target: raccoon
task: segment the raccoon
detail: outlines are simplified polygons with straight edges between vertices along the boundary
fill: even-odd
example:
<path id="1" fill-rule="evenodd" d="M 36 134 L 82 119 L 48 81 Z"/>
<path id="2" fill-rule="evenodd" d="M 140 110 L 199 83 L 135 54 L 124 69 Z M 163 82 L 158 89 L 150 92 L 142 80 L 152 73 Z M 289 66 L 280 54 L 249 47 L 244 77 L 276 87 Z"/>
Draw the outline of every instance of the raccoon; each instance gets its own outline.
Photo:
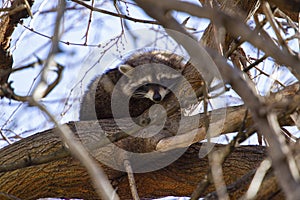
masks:
<path id="1" fill-rule="evenodd" d="M 130 117 L 137 117 L 154 104 L 159 103 L 172 94 L 171 90 L 175 87 L 177 87 L 183 70 L 186 64 L 183 59 L 184 58 L 173 53 L 162 51 L 153 50 L 151 51 L 134 54 L 130 56 L 122 63 L 115 68 L 107 71 L 102 75 L 93 80 L 88 87 L 88 91 L 84 95 L 81 105 L 80 116 L 80 120 L 88 120 L 112 118 L 117 118 L 128 117 L 127 113 L 129 112 Z M 117 115 L 113 115 L 112 108 L 113 106 L 115 110 L 119 111 Z M 118 100 L 114 103 L 113 99 Z"/>

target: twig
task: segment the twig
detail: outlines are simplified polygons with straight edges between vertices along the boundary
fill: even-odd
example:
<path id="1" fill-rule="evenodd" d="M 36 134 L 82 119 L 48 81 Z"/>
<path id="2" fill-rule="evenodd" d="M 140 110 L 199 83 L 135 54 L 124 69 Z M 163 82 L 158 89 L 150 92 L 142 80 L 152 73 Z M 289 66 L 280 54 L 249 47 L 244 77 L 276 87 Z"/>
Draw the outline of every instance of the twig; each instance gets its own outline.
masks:
<path id="1" fill-rule="evenodd" d="M 284 49 L 290 53 L 291 53 L 291 52 L 288 47 L 286 43 L 283 39 L 278 29 L 275 24 L 274 19 L 274 15 L 272 14 L 270 6 L 268 2 L 263 2 L 262 7 L 265 15 L 275 33 L 279 43 Z"/>
<path id="2" fill-rule="evenodd" d="M 254 60 L 256 61 L 252 63 L 244 69 L 242 70 L 245 72 L 247 72 L 251 69 L 259 64 L 265 60 L 268 56 L 264 55 L 264 56 L 256 60 Z"/>
<path id="3" fill-rule="evenodd" d="M 83 43 L 77 43 L 66 41 L 60 40 L 59 42 L 67 45 L 82 46 L 95 47 L 99 47 L 102 45 L 96 44 L 86 44 L 86 45 Z M 53 36 L 49 36 L 47 35 L 34 30 L 33 28 L 30 28 L 24 25 L 22 25 L 24 28 L 36 34 L 49 39 L 52 40 Z"/>
<path id="4" fill-rule="evenodd" d="M 126 19 L 134 22 L 137 22 L 145 24 L 154 24 L 159 25 L 159 23 L 157 21 L 145 20 L 133 18 L 126 15 L 120 14 L 119 14 L 105 10 L 94 7 L 87 4 L 82 1 L 78 0 L 71 0 L 71 1 L 83 6 L 93 11 L 94 11 L 106 14 L 120 18 Z"/>
<path id="5" fill-rule="evenodd" d="M 212 182 L 212 178 L 211 177 L 210 172 L 207 173 L 210 175 L 206 175 L 198 184 L 196 188 L 193 192 L 190 198 L 192 200 L 198 200 L 204 192 L 209 186 Z"/>
<path id="6" fill-rule="evenodd" d="M 247 191 L 245 195 L 242 199 L 245 200 L 251 199 L 255 199 L 255 197 L 258 192 L 261 185 L 263 181 L 263 179 L 266 174 L 271 167 L 271 163 L 270 160 L 266 159 L 263 161 L 262 161 L 255 174 L 250 185 L 248 190 Z"/>
<path id="7" fill-rule="evenodd" d="M 90 10 L 89 19 L 88 20 L 87 27 L 85 35 L 85 39 L 84 44 L 86 47 L 88 38 L 89 31 L 91 24 L 92 20 L 93 10 Z M 94 4 L 94 0 L 92 0 L 92 7 Z"/>
<path id="8" fill-rule="evenodd" d="M 29 96 L 25 96 L 17 95 L 18 94 L 14 93 L 14 90 L 11 85 L 12 82 L 9 83 L 0 85 L 0 97 L 7 97 L 7 98 L 22 102 L 26 102 L 31 98 L 30 94 Z M 56 62 L 57 67 L 56 74 L 57 72 L 57 76 L 56 78 L 52 83 L 48 84 L 44 91 L 40 97 L 40 98 L 44 98 L 45 97 L 57 86 L 60 81 L 62 77 L 63 66 L 62 66 L 57 63 Z M 32 67 L 32 65 L 28 65 L 23 67 L 11 70 L 10 70 L 9 74 L 12 72 L 24 69 L 30 67 Z"/>
<path id="9" fill-rule="evenodd" d="M 124 159 L 124 166 L 128 176 L 129 184 L 133 199 L 135 200 L 139 200 L 141 198 L 139 198 L 137 190 L 135 181 L 133 173 L 130 162 L 126 159 L 125 161 Z"/>
<path id="10" fill-rule="evenodd" d="M 248 185 L 252 179 L 252 178 L 254 175 L 256 170 L 254 169 L 253 169 L 248 172 L 248 173 L 244 175 L 236 181 L 233 183 L 227 186 L 227 190 L 232 193 L 233 192 L 239 190 L 239 188 L 244 187 Z M 206 199 L 217 199 L 218 197 L 216 192 L 213 192 L 208 194 L 203 198 Z"/>
<path id="11" fill-rule="evenodd" d="M 218 197 L 218 199 L 225 200 L 229 200 L 229 197 L 227 191 L 226 184 L 224 180 L 222 165 L 223 163 L 223 153 L 219 150 L 215 150 L 208 155 L 209 160 L 209 164 L 212 178 L 215 186 Z"/>

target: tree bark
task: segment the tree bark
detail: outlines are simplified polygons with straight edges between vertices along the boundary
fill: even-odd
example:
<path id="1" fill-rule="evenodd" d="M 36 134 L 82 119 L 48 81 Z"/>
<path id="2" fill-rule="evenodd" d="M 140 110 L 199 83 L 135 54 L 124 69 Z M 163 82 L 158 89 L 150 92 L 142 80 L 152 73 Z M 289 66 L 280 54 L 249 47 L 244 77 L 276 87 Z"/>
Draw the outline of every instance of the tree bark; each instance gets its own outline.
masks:
<path id="1" fill-rule="evenodd" d="M 63 148 L 62 144 L 54 129 L 33 135 L 5 148 L 0 151 L 1 165 L 17 162 L 23 160 L 27 160 L 29 166 L 16 170 L 0 173 L 0 191 L 5 200 L 4 194 L 11 195 L 21 199 L 35 199 L 45 197 L 60 197 L 71 198 L 100 199 L 94 191 L 88 174 L 78 161 L 74 160 L 71 156 L 66 156 L 48 163 L 36 165 L 30 165 L 30 160 L 51 154 Z M 135 175 L 138 192 L 141 198 L 156 198 L 170 195 L 181 196 L 190 196 L 199 181 L 203 180 L 208 170 L 207 158 L 199 159 L 198 154 L 201 144 L 194 144 L 179 159 L 170 165 L 157 171 Z M 251 170 L 256 168 L 259 163 L 266 155 L 266 151 L 265 147 L 257 146 L 244 146 L 238 148 L 232 153 L 224 164 L 224 172 L 226 183 L 229 184 L 233 183 Z M 104 169 L 120 197 L 122 199 L 131 199 L 131 195 L 129 191 L 127 177 L 125 173 L 114 170 L 100 163 L 98 164 Z M 215 189 L 211 186 L 207 192 L 211 192 Z M 74 128 L 73 124 L 69 124 L 70 128 Z M 222 147 L 219 144 L 217 148 Z"/>
<path id="2" fill-rule="evenodd" d="M 30 10 L 30 8 L 25 9 L 24 7 L 22 10 L 14 13 L 9 11 L 6 15 L 1 17 L 0 26 L 1 27 L 0 32 L 0 86 L 5 83 L 7 82 L 9 76 L 12 69 L 13 59 L 9 49 L 10 47 L 11 36 L 16 26 L 20 21 L 23 18 L 27 18 L 29 15 L 28 10 Z M 13 1 L 12 4 L 11 8 L 13 9 L 17 9 L 18 7 L 22 5 L 19 1 Z M 33 6 L 32 5 L 34 1 L 30 0 L 27 1 L 27 2 L 29 6 Z"/>

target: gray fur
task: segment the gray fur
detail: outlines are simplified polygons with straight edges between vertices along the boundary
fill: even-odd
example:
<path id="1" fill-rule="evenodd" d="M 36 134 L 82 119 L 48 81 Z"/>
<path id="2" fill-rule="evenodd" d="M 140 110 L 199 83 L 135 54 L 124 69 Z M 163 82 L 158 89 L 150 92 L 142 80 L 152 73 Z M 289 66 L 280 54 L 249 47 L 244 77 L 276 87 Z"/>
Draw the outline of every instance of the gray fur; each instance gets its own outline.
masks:
<path id="1" fill-rule="evenodd" d="M 128 65 L 134 68 L 142 66 L 146 66 L 139 73 L 132 76 L 131 71 L 127 73 L 125 68 L 125 75 L 117 68 L 109 70 L 105 74 L 94 79 L 88 87 L 88 91 L 84 95 L 81 105 L 80 114 L 80 120 L 89 120 L 110 118 L 114 117 L 119 118 L 127 116 L 122 112 L 117 116 L 113 116 L 111 109 L 111 96 L 113 89 L 116 99 L 120 100 L 114 105 L 118 111 L 123 111 L 127 107 L 124 103 L 126 98 L 129 98 L 129 95 L 133 93 L 137 88 L 146 83 L 151 83 L 154 81 L 162 82 L 170 87 L 174 87 L 174 83 L 179 82 L 173 80 L 179 79 L 178 74 L 171 73 L 163 68 L 159 68 L 159 73 L 151 68 L 151 64 L 156 65 L 162 65 L 167 66 L 181 73 L 184 68 L 183 58 L 175 54 L 162 51 L 150 51 L 132 55 L 118 66 L 124 65 Z M 132 96 L 129 101 L 129 112 L 132 118 L 140 115 L 152 105 L 155 103 L 148 98 L 143 98 Z"/>

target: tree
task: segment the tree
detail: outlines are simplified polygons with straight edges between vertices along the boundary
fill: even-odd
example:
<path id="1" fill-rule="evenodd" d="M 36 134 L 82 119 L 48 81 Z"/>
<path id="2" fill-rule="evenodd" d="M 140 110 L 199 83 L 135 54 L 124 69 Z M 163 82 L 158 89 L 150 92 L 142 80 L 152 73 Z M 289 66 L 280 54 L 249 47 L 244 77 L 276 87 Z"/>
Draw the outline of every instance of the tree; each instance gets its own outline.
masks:
<path id="1" fill-rule="evenodd" d="M 89 2 L 74 0 L 68 2 L 60 1 L 43 10 L 44 1 L 36 2 L 27 0 L 23 2 L 13 1 L 3 2 L 1 11 L 0 92 L 4 113 L 0 132 L 3 140 L 10 144 L 0 150 L 0 195 L 6 199 L 34 199 L 46 197 L 85 198 L 86 199 L 123 199 L 154 198 L 166 196 L 191 196 L 192 200 L 203 196 L 212 199 L 254 199 L 297 199 L 299 195 L 299 146 L 295 131 L 291 127 L 298 126 L 299 82 L 300 66 L 298 48 L 293 45 L 299 40 L 298 17 L 300 6 L 298 0 L 280 1 L 241 1 L 237 0 L 201 1 L 192 3 L 172 0 L 156 1 L 143 0 L 127 1 L 95 1 Z M 131 137 L 123 131 L 129 124 L 116 124 L 114 119 L 99 120 L 103 132 L 99 135 L 98 121 L 84 121 L 59 124 L 59 113 L 67 112 L 79 100 L 70 98 L 75 86 L 82 86 L 85 77 L 92 68 L 93 63 L 102 62 L 109 51 L 122 55 L 128 49 L 128 37 L 138 47 L 140 35 L 133 31 L 131 22 L 147 25 L 147 31 L 154 30 L 155 35 L 153 44 L 158 45 L 165 38 L 180 45 L 188 53 L 191 62 L 206 54 L 201 63 L 215 63 L 217 71 L 225 84 L 203 89 L 195 77 L 195 69 L 188 69 L 182 73 L 191 82 L 192 88 L 202 104 L 203 110 L 194 115 L 182 116 L 179 108 L 173 99 L 167 99 L 161 103 L 169 107 L 165 127 L 158 133 L 147 138 Z M 62 89 L 61 81 L 72 79 L 72 72 L 75 68 L 67 67 L 60 55 L 69 58 L 68 62 L 85 51 L 84 46 L 99 48 L 91 57 L 96 59 L 90 61 L 77 85 L 73 85 L 71 91 L 57 102 L 63 109 L 57 112 L 41 100 Z M 145 159 L 138 167 L 134 165 L 135 160 L 126 153 L 120 153 L 117 147 L 110 148 L 111 143 L 129 151 L 138 153 L 157 152 L 159 156 L 171 155 L 179 158 L 153 171 L 137 173 L 138 169 L 162 164 L 152 159 Z M 26 95 L 18 94 L 17 89 L 9 78 L 20 71 L 29 71 L 37 63 L 40 71 L 36 76 L 32 71 L 33 89 Z M 9 41 L 18 24 L 35 36 L 47 38 L 46 43 L 40 41 L 43 48 L 37 48 L 32 52 L 39 54 L 32 64 L 33 56 L 28 55 L 31 49 L 21 45 L 27 34 L 20 32 L 23 37 Z M 16 112 L 7 109 L 16 102 L 29 107 L 21 111 L 26 115 L 36 116 L 40 111 L 47 116 L 47 122 L 27 120 L 27 126 L 22 124 L 22 118 L 13 115 L 14 122 L 4 112 Z M 243 101 L 243 105 L 234 105 L 235 98 L 230 98 L 228 107 L 208 108 L 214 98 L 210 90 L 216 91 L 225 87 L 224 96 L 229 97 L 235 91 Z M 106 27 L 105 21 L 111 18 L 120 20 L 120 34 L 103 43 L 98 43 L 97 35 L 107 35 L 108 28 L 116 27 L 111 24 Z M 11 134 L 9 127 L 28 127 L 28 131 L 55 125 L 56 126 L 21 139 L 26 134 Z M 235 132 L 238 133 L 224 145 L 212 143 L 208 131 L 213 136 Z M 196 39 L 199 32 L 193 26 L 199 22 L 200 17 L 211 20 L 200 39 Z M 149 127 L 162 119 L 150 119 L 148 110 L 136 119 Z M 239 145 L 257 132 L 259 145 Z M 9 54 L 15 49 L 27 54 L 29 59 L 21 62 L 16 59 L 21 54 Z M 119 168 L 110 168 L 102 158 L 111 158 Z M 150 18 L 134 16 L 139 9 L 143 10 Z M 39 22 L 37 27 L 30 27 L 32 21 L 26 22 L 28 16 Z M 78 36 L 74 24 L 83 19 L 87 21 L 78 23 L 82 35 Z M 175 134 L 178 130 L 178 121 L 183 122 L 179 134 Z M 129 133 L 140 134 L 139 130 L 131 128 Z M 51 27 L 46 23 L 48 19 L 55 19 Z M 204 158 L 198 155 L 204 150 L 208 153 Z M 209 139 L 207 143 L 197 143 L 205 138 Z M 76 46 L 83 48 L 79 51 L 71 50 Z M 115 10 L 102 9 L 106 6 Z M 47 48 L 47 54 L 40 53 Z M 211 70 L 212 66 L 201 68 Z M 191 127 L 190 121 L 197 122 Z M 33 38 L 32 42 L 37 42 L 37 38 Z M 67 75 L 61 74 L 67 71 Z"/>

